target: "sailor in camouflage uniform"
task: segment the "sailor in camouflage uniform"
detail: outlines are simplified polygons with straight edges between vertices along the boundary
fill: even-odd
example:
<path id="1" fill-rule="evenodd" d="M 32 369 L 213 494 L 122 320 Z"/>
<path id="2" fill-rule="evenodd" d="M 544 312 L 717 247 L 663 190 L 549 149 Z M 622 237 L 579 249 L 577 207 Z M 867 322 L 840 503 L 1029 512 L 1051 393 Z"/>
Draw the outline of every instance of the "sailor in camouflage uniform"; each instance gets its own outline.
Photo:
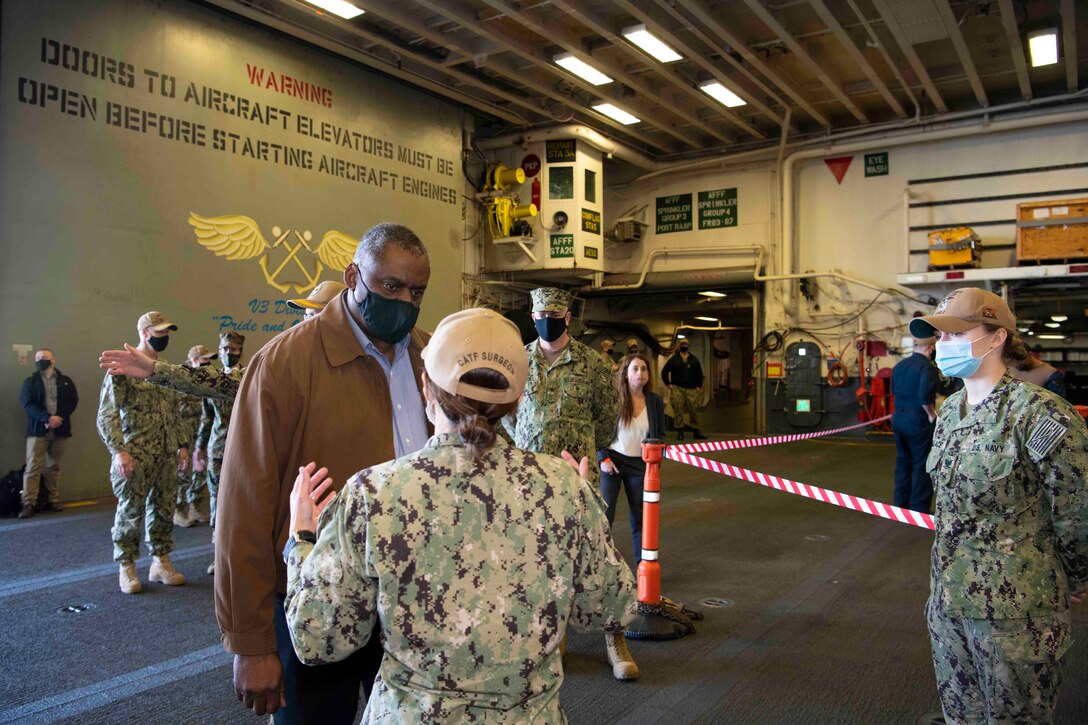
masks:
<path id="1" fill-rule="evenodd" d="M 169 585 L 183 585 L 186 579 L 174 569 L 168 556 L 172 548 L 173 515 L 176 503 L 177 472 L 188 466 L 188 441 L 178 438 L 178 395 L 138 379 L 106 374 L 101 390 L 97 424 L 99 434 L 112 456 L 110 475 L 113 492 L 118 500 L 113 530 L 114 558 L 120 565 L 120 588 L 125 593 L 138 593 L 142 588 L 134 566 L 139 554 L 140 532 L 146 527 L 146 536 L 153 558 L 149 579 Z M 167 346 L 170 331 L 178 329 L 162 313 L 151 311 L 142 316 L 137 323 L 141 340 L 138 350 L 154 359 Z"/>
<path id="2" fill-rule="evenodd" d="M 515 413 L 505 418 L 504 423 L 516 446 L 525 450 L 559 456 L 565 449 L 576 458 L 587 456 L 593 461 L 597 451 L 606 449 L 610 443 L 618 413 L 618 394 L 612 379 L 610 366 L 591 348 L 571 338 L 567 330 L 571 317 L 569 292 L 556 288 L 539 288 L 532 291 L 532 316 L 540 338 L 526 346 L 529 359 L 529 372 L 524 395 Z M 590 480 L 596 487 L 599 474 L 594 466 Z"/>
<path id="3" fill-rule="evenodd" d="M 956 723 L 1051 722 L 1061 682 L 1061 658 L 1071 644 L 1069 605 L 1083 600 L 1088 583 L 1088 435 L 1083 420 L 1067 402 L 1048 391 L 1010 376 L 1005 365 L 1026 356 L 1011 310 L 1000 297 L 979 289 L 965 288 L 952 292 L 938 307 L 934 315 L 911 320 L 910 331 L 917 339 L 939 334 L 936 360 L 944 375 L 964 378 L 965 388 L 949 397 L 938 413 L 933 447 L 927 462 L 936 493 L 936 537 L 932 555 L 931 590 L 927 613 L 939 693 L 947 721 Z"/>
<path id="4" fill-rule="evenodd" d="M 516 326 L 495 312 L 474 308 L 449 316 L 439 325 L 424 353 L 427 413 L 437 432 L 419 452 L 363 471 L 351 478 L 322 516 L 316 538 L 313 531 L 329 484 L 324 470 L 301 472 L 292 495 L 291 537 L 285 554 L 288 565 L 287 616 L 295 652 L 307 664 L 341 661 L 366 644 L 376 619 L 380 622 L 386 654 L 362 723 L 434 722 L 565 723 L 558 696 L 564 673 L 558 645 L 568 622 L 582 630 L 617 631 L 634 616 L 634 579 L 613 545 L 599 498 L 572 467 L 556 457 L 520 450 L 497 438 L 500 419 L 521 396 L 528 362 Z"/>
<path id="5" fill-rule="evenodd" d="M 571 338 L 567 330 L 572 316 L 570 293 L 557 288 L 537 288 L 531 292 L 532 316 L 539 338 L 526 346 L 529 368 L 524 394 L 515 412 L 505 418 L 503 424 L 518 448 L 558 456 L 567 451 L 577 459 L 587 455 L 592 461 L 611 444 L 619 409 L 618 393 L 612 378 L 611 366 L 593 349 Z M 623 680 L 638 679 L 639 673 L 622 633 L 606 634 L 606 649 L 615 678 Z M 589 478 L 595 490 L 599 484 L 599 469 L 593 465 Z"/>
<path id="6" fill-rule="evenodd" d="M 194 454 L 191 466 L 187 470 L 178 472 L 177 505 L 173 519 L 175 526 L 190 527 L 199 522 L 206 523 L 210 520 L 203 516 L 202 509 L 207 502 L 207 488 L 204 468 L 197 465 L 198 459 Z M 200 397 L 185 394 L 179 394 L 179 436 L 186 441 L 195 441 L 200 422 L 202 407 L 202 401 Z M 186 367 L 195 368 L 208 365 L 218 356 L 203 345 L 197 345 L 190 348 L 187 358 Z"/>
<path id="7" fill-rule="evenodd" d="M 234 405 L 234 398 L 224 399 L 206 397 L 203 401 L 202 413 L 196 441 L 196 458 L 207 466 L 207 482 L 211 503 L 211 525 L 215 527 L 216 517 L 216 499 L 219 486 L 220 475 L 229 425 Z M 241 365 L 245 336 L 236 332 L 222 332 L 220 336 L 220 360 L 223 365 L 223 373 L 229 379 L 240 382 L 245 371 Z M 215 570 L 210 568 L 209 573 Z"/>

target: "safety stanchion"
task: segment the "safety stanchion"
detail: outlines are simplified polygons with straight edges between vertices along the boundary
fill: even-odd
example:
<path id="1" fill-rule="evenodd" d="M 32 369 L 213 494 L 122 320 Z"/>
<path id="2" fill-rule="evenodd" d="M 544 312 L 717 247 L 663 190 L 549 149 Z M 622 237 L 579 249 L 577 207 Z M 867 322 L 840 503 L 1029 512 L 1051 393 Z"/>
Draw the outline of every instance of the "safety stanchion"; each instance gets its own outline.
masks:
<path id="1" fill-rule="evenodd" d="M 637 616 L 626 628 L 626 637 L 633 639 L 664 640 L 676 639 L 696 631 L 692 621 L 702 619 L 703 615 L 660 595 L 659 531 L 660 485 L 660 464 L 663 458 L 664 442 L 657 439 L 648 439 L 642 443 L 642 456 L 646 466 L 643 491 L 643 516 L 641 560 L 638 567 L 638 593 Z"/>

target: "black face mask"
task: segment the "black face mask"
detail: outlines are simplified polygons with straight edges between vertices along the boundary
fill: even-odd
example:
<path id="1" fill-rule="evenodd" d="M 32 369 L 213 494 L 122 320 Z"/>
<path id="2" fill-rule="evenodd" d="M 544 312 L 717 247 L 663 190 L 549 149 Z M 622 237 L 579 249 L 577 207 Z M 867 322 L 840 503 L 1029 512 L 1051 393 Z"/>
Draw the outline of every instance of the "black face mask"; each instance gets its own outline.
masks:
<path id="1" fill-rule="evenodd" d="M 198 363 L 199 368 L 200 367 L 206 367 L 211 365 L 210 361 L 205 361 L 207 362 L 202 362 Z"/>
<path id="2" fill-rule="evenodd" d="M 52 364 L 52 361 L 48 360 L 37 360 L 36 363 L 37 369 L 42 372 L 48 370 Z"/>
<path id="3" fill-rule="evenodd" d="M 559 339 L 567 331 L 567 326 L 565 318 L 561 318 L 545 317 L 546 318 L 534 319 L 534 324 L 540 338 L 548 342 L 553 342 Z"/>
<path id="4" fill-rule="evenodd" d="M 396 344 L 406 337 L 415 325 L 420 311 L 416 306 L 408 302 L 385 298 L 373 293 L 362 280 L 360 271 L 359 282 L 367 291 L 367 295 L 362 302 L 356 302 L 365 324 L 367 333 L 381 341 Z"/>
<path id="5" fill-rule="evenodd" d="M 222 357 L 225 366 L 229 368 L 235 368 L 239 363 L 241 358 L 241 354 L 236 354 L 226 353 L 222 355 Z"/>
<path id="6" fill-rule="evenodd" d="M 162 352 L 167 348 L 169 341 L 169 335 L 160 337 L 150 336 L 148 339 L 148 343 L 151 348 L 157 352 Z"/>
<path id="7" fill-rule="evenodd" d="M 689 346 L 687 345 L 683 345 L 678 348 L 682 352 L 688 352 L 689 348 Z"/>

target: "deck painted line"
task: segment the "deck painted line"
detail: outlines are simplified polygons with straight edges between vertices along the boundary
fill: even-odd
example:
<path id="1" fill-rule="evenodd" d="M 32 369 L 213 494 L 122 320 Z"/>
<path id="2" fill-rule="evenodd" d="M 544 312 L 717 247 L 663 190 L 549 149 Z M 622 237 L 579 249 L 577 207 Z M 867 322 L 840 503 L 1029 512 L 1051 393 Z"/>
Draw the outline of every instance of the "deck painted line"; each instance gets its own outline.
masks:
<path id="1" fill-rule="evenodd" d="M 106 517 L 112 520 L 113 516 L 113 511 L 103 511 L 94 513 L 85 513 L 68 516 L 51 516 L 48 518 L 38 518 L 38 516 L 48 516 L 46 515 L 37 515 L 32 519 L 9 523 L 0 525 L 0 533 L 19 530 L 20 531 L 30 528 L 62 523 L 67 523 L 94 518 L 101 518 Z"/>
<path id="2" fill-rule="evenodd" d="M 219 643 L 199 650 L 79 688 L 75 688 L 0 712 L 0 723 L 13 722 L 25 722 L 32 718 L 39 722 L 50 722 L 79 716 L 115 702 L 221 667 L 230 666 L 232 659 Z"/>
<path id="3" fill-rule="evenodd" d="M 113 562 L 106 564 L 97 564 L 46 576 L 26 578 L 0 585 L 0 599 L 104 576 L 116 576 L 118 571 L 118 563 Z M 213 544 L 209 544 L 173 551 L 170 555 L 172 561 L 177 562 L 212 554 L 214 550 Z M 140 559 L 138 563 L 147 563 L 150 557 L 146 556 Z"/>

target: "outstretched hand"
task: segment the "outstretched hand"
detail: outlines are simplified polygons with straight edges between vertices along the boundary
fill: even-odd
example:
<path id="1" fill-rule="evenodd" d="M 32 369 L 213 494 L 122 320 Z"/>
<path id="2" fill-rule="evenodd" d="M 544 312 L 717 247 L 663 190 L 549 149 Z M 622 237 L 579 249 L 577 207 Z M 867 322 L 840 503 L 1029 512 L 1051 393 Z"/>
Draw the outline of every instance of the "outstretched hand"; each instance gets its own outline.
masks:
<path id="1" fill-rule="evenodd" d="M 291 519 L 290 531 L 292 535 L 301 530 L 316 531 L 318 518 L 327 505 L 335 498 L 336 491 L 329 492 L 333 483 L 332 479 L 327 477 L 328 469 L 324 467 L 315 471 L 316 463 L 312 462 L 300 468 L 290 497 Z"/>
<path id="2" fill-rule="evenodd" d="M 100 356 L 100 368 L 106 369 L 109 375 L 121 375 L 138 378 L 148 378 L 154 373 L 155 360 L 145 354 L 139 350 L 125 343 L 124 350 L 106 350 Z"/>
<path id="3" fill-rule="evenodd" d="M 576 459 L 568 451 L 564 450 L 561 454 L 562 458 L 577 472 L 582 479 L 589 479 L 589 457 L 583 456 L 580 461 Z"/>

